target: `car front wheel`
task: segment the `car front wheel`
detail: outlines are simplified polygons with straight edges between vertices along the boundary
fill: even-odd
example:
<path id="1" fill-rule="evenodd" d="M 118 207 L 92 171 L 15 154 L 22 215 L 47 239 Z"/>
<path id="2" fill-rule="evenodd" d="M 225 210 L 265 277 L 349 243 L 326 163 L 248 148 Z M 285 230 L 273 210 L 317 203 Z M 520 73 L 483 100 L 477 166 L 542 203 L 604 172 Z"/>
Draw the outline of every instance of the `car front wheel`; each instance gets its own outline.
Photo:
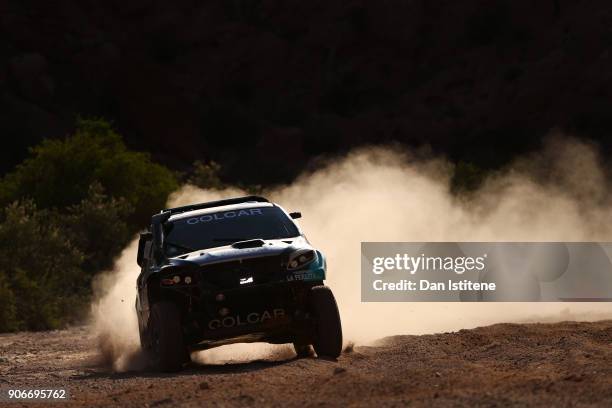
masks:
<path id="1" fill-rule="evenodd" d="M 313 345 L 315 351 L 319 357 L 336 358 L 340 355 L 342 348 L 342 332 L 340 316 L 336 301 L 330 288 L 326 286 L 316 286 L 311 289 L 311 308 L 316 321 L 315 330 L 315 340 Z"/>
<path id="2" fill-rule="evenodd" d="M 149 343 L 148 352 L 151 365 L 156 370 L 167 372 L 177 371 L 181 369 L 186 351 L 183 340 L 180 315 L 178 309 L 174 304 L 167 302 L 161 302 L 153 305 L 147 330 Z"/>

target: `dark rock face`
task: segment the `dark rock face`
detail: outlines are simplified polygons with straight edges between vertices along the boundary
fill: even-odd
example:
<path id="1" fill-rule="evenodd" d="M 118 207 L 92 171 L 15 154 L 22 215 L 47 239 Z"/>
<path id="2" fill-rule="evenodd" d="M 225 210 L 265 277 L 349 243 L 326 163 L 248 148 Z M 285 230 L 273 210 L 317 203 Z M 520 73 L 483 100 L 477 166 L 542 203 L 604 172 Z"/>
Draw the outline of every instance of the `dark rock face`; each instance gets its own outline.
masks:
<path id="1" fill-rule="evenodd" d="M 27 147 L 45 137 L 61 137 L 70 131 L 75 115 L 103 116 L 113 120 L 133 148 L 151 151 L 155 157 L 174 167 L 183 168 L 196 159 L 213 159 L 223 164 L 226 179 L 260 183 L 287 181 L 316 155 L 340 152 L 358 144 L 399 142 L 411 146 L 427 144 L 453 158 L 493 167 L 532 147 L 552 128 L 565 129 L 597 140 L 607 149 L 610 144 L 605 137 L 612 129 L 610 96 L 612 80 L 612 3 L 602 0 L 587 2 L 506 0 L 453 2 L 446 0 L 372 2 L 235 0 L 161 2 L 153 0 L 123 2 L 10 0 L 0 6 L 0 131 L 12 147 L 2 150 L 2 171 L 7 171 L 26 156 Z"/>

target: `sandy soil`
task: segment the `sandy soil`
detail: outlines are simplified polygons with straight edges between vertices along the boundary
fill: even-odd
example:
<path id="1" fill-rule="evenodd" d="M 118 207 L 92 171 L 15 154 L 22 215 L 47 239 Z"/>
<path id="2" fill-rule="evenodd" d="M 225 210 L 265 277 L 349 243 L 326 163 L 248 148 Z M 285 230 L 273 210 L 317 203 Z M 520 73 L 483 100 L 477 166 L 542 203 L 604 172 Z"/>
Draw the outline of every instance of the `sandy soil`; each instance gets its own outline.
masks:
<path id="1" fill-rule="evenodd" d="M 95 340 L 84 327 L 61 331 L 0 335 L 0 387 L 68 387 L 71 397 L 68 406 L 107 406 L 112 405 L 148 407 L 178 406 L 237 406 L 254 405 L 277 406 L 432 406 L 612 406 L 612 320 L 592 323 L 567 322 L 556 324 L 503 324 L 452 333 L 420 336 L 397 336 L 384 339 L 374 347 L 358 347 L 344 352 L 337 362 L 311 358 L 297 359 L 289 352 L 278 362 L 279 355 L 264 360 L 216 365 L 191 364 L 179 374 L 160 374 L 148 372 L 114 373 L 100 364 Z"/>

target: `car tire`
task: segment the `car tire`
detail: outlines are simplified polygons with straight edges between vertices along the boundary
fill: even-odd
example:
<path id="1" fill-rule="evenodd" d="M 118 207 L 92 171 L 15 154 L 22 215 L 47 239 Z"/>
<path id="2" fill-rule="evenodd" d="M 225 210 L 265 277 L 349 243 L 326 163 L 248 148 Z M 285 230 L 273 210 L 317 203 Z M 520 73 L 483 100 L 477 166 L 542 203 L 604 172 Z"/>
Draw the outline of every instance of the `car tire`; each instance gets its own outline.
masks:
<path id="1" fill-rule="evenodd" d="M 149 343 L 148 352 L 151 365 L 155 370 L 166 372 L 180 371 L 185 360 L 186 349 L 184 345 L 181 324 L 180 314 L 177 308 L 174 304 L 167 302 L 161 302 L 153 305 L 147 330 Z"/>
<path id="2" fill-rule="evenodd" d="M 312 346 L 309 344 L 307 344 L 293 343 L 294 349 L 296 353 L 298 358 L 305 358 L 313 356 Z"/>
<path id="3" fill-rule="evenodd" d="M 311 289 L 311 309 L 316 322 L 315 327 L 315 340 L 313 345 L 316 353 L 319 357 L 336 358 L 341 354 L 342 346 L 342 330 L 340 317 L 336 301 L 330 288 L 326 286 L 316 286 Z"/>

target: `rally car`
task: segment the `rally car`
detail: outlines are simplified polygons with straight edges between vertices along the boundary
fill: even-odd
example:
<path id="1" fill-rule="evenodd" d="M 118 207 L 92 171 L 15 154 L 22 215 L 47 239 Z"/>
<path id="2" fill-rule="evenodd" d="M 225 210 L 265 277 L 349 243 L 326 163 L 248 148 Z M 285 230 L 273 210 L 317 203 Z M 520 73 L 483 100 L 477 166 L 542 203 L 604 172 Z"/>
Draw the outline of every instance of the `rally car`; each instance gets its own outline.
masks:
<path id="1" fill-rule="evenodd" d="M 189 360 L 190 352 L 232 343 L 244 342 L 293 343 L 298 356 L 312 355 L 312 348 L 318 357 L 337 358 L 341 352 L 342 338 L 340 315 L 332 291 L 322 283 L 326 277 L 326 262 L 323 254 L 311 246 L 293 219 L 301 218 L 300 212 L 287 213 L 279 206 L 260 196 L 247 196 L 163 210 L 152 217 L 150 227 L 140 235 L 137 262 L 141 269 L 137 282 L 136 310 L 138 318 L 141 346 L 148 356 L 153 367 L 162 371 L 177 371 Z"/>

